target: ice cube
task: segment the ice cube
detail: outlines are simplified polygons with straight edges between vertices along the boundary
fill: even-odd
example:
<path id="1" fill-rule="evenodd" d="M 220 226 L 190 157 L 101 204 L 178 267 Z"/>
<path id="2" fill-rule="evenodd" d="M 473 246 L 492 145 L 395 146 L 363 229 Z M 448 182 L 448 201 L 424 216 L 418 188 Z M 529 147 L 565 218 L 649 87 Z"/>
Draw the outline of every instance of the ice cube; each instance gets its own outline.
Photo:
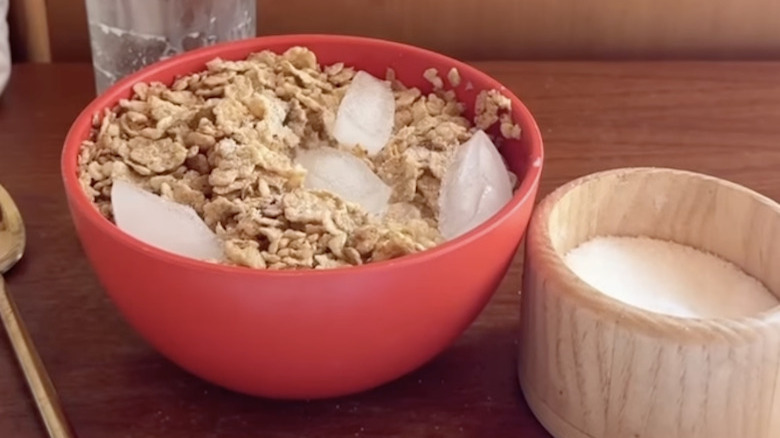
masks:
<path id="1" fill-rule="evenodd" d="M 191 258 L 210 261 L 219 261 L 224 259 L 222 243 L 191 207 L 168 200 L 144 190 L 129 182 L 118 180 L 112 184 L 111 199 L 115 223 L 120 229 L 139 240 L 163 250 Z"/>
<path id="2" fill-rule="evenodd" d="M 446 239 L 453 239 L 473 229 L 497 213 L 512 198 L 512 186 L 508 171 L 501 156 L 488 136 L 480 129 L 466 142 L 458 146 L 453 161 L 445 173 L 442 183 L 439 200 L 439 230 Z"/>
<path id="3" fill-rule="evenodd" d="M 338 108 L 333 130 L 333 136 L 339 143 L 349 146 L 361 145 L 370 155 L 374 155 L 380 151 L 390 139 L 393 127 L 395 115 L 395 99 L 389 83 L 379 79 L 363 71 L 358 71 L 353 78 Z"/>
<path id="4" fill-rule="evenodd" d="M 350 153 L 327 147 L 321 148 L 302 151 L 296 156 L 296 161 L 308 171 L 303 186 L 311 189 L 326 190 L 336 194 L 345 200 L 359 204 L 368 212 L 381 217 L 386 212 L 392 189 L 379 178 L 368 166 L 365 162 Z"/>

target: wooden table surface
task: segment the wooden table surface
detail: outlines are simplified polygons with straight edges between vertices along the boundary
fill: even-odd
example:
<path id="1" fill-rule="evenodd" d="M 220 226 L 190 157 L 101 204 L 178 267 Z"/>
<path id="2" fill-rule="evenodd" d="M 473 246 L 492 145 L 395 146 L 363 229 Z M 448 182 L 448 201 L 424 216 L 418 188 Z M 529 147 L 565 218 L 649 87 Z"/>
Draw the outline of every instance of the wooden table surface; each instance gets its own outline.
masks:
<path id="1" fill-rule="evenodd" d="M 28 225 L 29 249 L 23 261 L 7 276 L 9 286 L 62 398 L 67 413 L 80 438 L 197 437 L 503 437 L 548 437 L 526 407 L 517 384 L 515 366 L 521 260 L 516 261 L 493 300 L 470 329 L 448 350 L 416 372 L 370 392 L 334 400 L 306 402 L 280 402 L 248 397 L 217 388 L 189 375 L 158 355 L 127 326 L 100 288 L 81 251 L 67 212 L 59 174 L 60 147 L 69 124 L 93 95 L 92 71 L 87 64 L 15 66 L 9 87 L 0 99 L 0 180 L 17 200 Z M 546 158 L 541 195 L 572 178 L 606 168 L 649 165 L 685 168 L 727 178 L 780 200 L 780 63 L 503 63 L 475 64 L 514 90 L 537 117 L 545 139 Z M 24 438 L 45 436 L 5 336 L 0 341 L 0 437 Z"/>

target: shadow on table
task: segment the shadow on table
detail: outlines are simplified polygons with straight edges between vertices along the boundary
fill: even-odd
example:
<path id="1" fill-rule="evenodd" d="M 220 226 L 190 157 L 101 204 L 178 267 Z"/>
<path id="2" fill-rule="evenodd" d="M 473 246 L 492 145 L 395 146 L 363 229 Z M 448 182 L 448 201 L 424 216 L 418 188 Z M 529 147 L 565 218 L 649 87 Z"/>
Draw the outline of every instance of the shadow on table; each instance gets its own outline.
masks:
<path id="1" fill-rule="evenodd" d="M 482 327 L 477 323 L 451 348 L 420 369 L 391 383 L 367 392 L 337 399 L 293 402 L 262 399 L 235 393 L 210 385 L 158 357 L 149 357 L 149 372 L 156 374 L 153 378 L 160 382 L 160 374 L 166 375 L 166 389 L 158 388 L 158 398 L 150 404 L 146 396 L 144 409 L 135 408 L 145 425 L 134 423 L 138 430 L 128 436 L 146 436 L 146 432 L 157 434 L 175 430 L 181 433 L 187 429 L 195 436 L 234 437 L 249 436 L 261 429 L 263 437 L 284 437 L 369 436 L 484 437 L 501 436 L 511 433 L 527 433 L 531 436 L 546 436 L 531 415 L 522 397 L 516 378 L 516 323 L 508 320 L 506 324 Z"/>

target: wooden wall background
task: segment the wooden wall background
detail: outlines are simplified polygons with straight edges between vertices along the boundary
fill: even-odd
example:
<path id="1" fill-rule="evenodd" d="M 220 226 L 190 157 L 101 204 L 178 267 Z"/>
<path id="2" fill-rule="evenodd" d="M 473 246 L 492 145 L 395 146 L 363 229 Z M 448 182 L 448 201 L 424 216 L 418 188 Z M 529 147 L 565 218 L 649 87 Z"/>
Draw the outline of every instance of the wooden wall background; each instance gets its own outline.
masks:
<path id="1" fill-rule="evenodd" d="M 343 33 L 380 37 L 416 44 L 465 59 L 584 59 L 615 58 L 780 59 L 780 0 L 258 0 L 258 30 L 260 34 L 303 32 Z M 84 0 L 11 0 L 14 53 L 17 59 L 48 60 L 33 43 L 42 40 L 49 42 L 50 59 L 57 62 L 90 60 Z M 35 24 L 41 22 L 49 36 L 42 38 Z M 30 20 L 29 13 L 43 10 L 44 17 Z"/>

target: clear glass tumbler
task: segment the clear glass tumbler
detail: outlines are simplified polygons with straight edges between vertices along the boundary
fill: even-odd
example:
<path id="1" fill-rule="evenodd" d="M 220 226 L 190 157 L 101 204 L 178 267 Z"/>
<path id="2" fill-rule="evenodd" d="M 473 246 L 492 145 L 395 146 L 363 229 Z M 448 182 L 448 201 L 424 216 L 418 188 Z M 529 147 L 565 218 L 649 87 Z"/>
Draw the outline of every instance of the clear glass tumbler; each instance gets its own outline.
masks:
<path id="1" fill-rule="evenodd" d="M 256 36 L 256 0 L 86 0 L 96 90 L 98 94 L 123 77 L 157 61 L 185 51 L 222 42 Z"/>

